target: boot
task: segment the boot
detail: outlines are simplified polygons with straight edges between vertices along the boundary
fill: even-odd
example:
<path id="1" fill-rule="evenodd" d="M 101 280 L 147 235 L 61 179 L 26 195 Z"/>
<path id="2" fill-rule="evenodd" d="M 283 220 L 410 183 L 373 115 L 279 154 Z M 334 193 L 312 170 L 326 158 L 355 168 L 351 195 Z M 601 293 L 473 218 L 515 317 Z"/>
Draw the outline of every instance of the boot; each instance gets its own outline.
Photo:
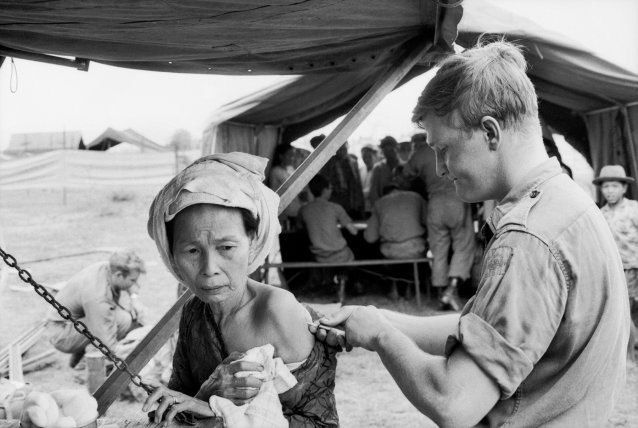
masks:
<path id="1" fill-rule="evenodd" d="M 448 310 L 459 311 L 462 309 L 463 305 L 459 296 L 457 288 L 458 284 L 458 278 L 452 277 L 450 281 L 448 286 L 439 300 L 439 306 L 440 310 Z"/>

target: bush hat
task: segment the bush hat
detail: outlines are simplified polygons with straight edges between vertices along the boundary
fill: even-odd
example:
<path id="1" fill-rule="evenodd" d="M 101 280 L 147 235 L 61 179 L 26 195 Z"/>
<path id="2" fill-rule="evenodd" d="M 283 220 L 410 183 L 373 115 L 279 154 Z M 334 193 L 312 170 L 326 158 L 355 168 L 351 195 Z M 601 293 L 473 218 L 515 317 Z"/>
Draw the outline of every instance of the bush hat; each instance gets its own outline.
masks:
<path id="1" fill-rule="evenodd" d="M 635 179 L 626 175 L 624 167 L 620 165 L 607 165 L 601 169 L 599 177 L 595 178 L 593 181 L 594 184 L 600 184 L 606 181 L 616 181 L 626 183 L 631 183 L 635 182 Z"/>

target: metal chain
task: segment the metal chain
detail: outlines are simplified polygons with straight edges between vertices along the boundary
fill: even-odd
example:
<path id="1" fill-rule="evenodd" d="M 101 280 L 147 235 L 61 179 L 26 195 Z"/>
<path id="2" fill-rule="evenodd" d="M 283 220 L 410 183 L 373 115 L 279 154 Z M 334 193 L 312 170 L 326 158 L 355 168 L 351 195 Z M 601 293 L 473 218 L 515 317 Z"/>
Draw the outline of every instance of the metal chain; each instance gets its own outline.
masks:
<path id="1" fill-rule="evenodd" d="M 118 369 L 127 373 L 135 385 L 142 388 L 149 394 L 153 393 L 154 388 L 142 381 L 141 377 L 130 370 L 126 362 L 113 353 L 100 339 L 92 334 L 84 323 L 73 318 L 69 310 L 57 301 L 52 294 L 47 291 L 46 288 L 36 282 L 27 270 L 20 268 L 15 257 L 7 253 L 0 247 L 0 255 L 3 259 L 6 265 L 18 271 L 18 275 L 22 281 L 31 285 L 39 296 L 56 309 L 60 316 L 65 320 L 71 321 L 77 331 L 88 339 L 92 345 L 105 355 Z"/>

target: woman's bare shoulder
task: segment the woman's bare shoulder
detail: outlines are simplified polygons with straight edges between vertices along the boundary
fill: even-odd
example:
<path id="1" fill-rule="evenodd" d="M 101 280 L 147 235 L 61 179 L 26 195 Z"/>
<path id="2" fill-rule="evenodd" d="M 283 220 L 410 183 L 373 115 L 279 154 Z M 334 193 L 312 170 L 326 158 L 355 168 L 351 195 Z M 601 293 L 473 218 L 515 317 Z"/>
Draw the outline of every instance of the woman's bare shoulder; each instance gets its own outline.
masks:
<path id="1" fill-rule="evenodd" d="M 258 311 L 263 315 L 263 322 L 266 327 L 266 333 L 271 342 L 275 347 L 277 356 L 281 357 L 286 363 L 303 361 L 310 353 L 314 344 L 314 336 L 308 331 L 307 322 L 311 321 L 310 314 L 291 292 L 268 285 L 263 285 L 259 291 L 260 296 L 258 305 L 262 308 Z"/>

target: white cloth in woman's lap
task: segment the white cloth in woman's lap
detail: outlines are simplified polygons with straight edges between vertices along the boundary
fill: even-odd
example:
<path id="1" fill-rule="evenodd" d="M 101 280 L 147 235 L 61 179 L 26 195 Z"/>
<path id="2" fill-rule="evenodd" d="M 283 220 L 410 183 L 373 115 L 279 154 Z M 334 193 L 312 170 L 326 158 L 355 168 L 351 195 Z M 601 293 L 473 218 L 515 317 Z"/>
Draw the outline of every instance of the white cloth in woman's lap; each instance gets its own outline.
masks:
<path id="1" fill-rule="evenodd" d="M 257 396 L 248 404 L 237 406 L 229 400 L 218 396 L 211 396 L 209 400 L 210 407 L 216 415 L 224 419 L 224 427 L 229 428 L 248 428 L 252 427 L 267 428 L 281 428 L 289 426 L 287 419 L 283 415 L 282 408 L 278 395 L 287 391 L 297 384 L 297 380 L 292 374 L 288 366 L 279 358 L 273 358 L 274 348 L 271 344 L 250 349 L 240 361 L 251 361 L 263 365 L 264 370 L 260 372 L 237 372 L 234 376 L 239 377 L 253 376 L 264 381 Z M 298 366 L 300 362 L 293 365 Z"/>

